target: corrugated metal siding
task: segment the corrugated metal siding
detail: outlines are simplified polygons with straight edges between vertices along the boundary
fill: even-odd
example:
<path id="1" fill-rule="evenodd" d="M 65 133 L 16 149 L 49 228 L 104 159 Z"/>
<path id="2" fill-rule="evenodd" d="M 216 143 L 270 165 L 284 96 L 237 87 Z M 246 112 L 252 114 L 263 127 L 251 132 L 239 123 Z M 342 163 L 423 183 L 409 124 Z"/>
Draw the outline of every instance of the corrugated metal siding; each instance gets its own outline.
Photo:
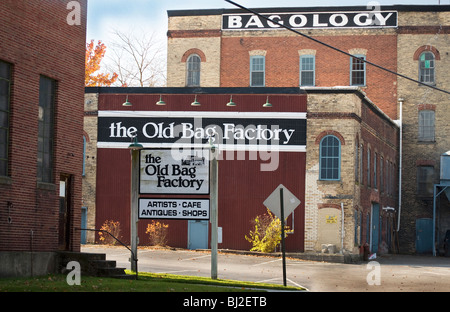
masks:
<path id="1" fill-rule="evenodd" d="M 160 98 L 160 94 L 132 94 L 128 95 L 129 102 L 133 103 L 133 107 L 125 108 L 121 105 L 125 102 L 127 94 L 101 94 L 99 98 L 99 110 L 120 110 L 143 111 L 229 111 L 252 112 L 306 112 L 306 95 L 281 95 L 277 94 L 269 95 L 262 94 L 254 95 L 245 94 L 220 94 L 216 95 L 198 94 L 197 99 L 201 104 L 201 106 L 194 107 L 190 105 L 194 100 L 195 94 L 169 94 L 171 95 L 162 94 L 162 99 L 166 102 L 166 106 L 158 106 L 155 104 Z M 234 107 L 227 107 L 226 105 L 232 96 L 233 101 L 238 105 Z M 263 108 L 263 104 L 266 103 L 267 97 L 273 106 L 272 108 Z"/>
<path id="2" fill-rule="evenodd" d="M 277 170 L 265 172 L 260 171 L 261 160 L 250 160 L 246 152 L 246 160 L 219 160 L 219 226 L 223 228 L 223 242 L 218 248 L 237 249 L 251 249 L 251 244 L 244 239 L 252 228 L 252 221 L 257 216 L 266 212 L 263 202 L 280 183 L 284 185 L 303 202 L 295 211 L 295 233 L 288 236 L 286 242 L 288 251 L 303 251 L 304 245 L 304 208 L 305 170 L 305 153 L 279 153 L 279 166 Z M 106 220 L 120 221 L 121 226 L 120 240 L 128 244 L 130 239 L 130 154 L 128 150 L 114 149 L 98 149 L 97 193 L 97 205 L 96 228 L 100 228 Z M 187 248 L 188 229 L 186 220 L 165 220 L 161 221 L 169 225 L 169 246 Z M 151 220 L 140 219 L 138 229 L 138 235 L 140 239 L 140 245 L 148 245 L 149 239 L 145 231 Z M 190 196 L 171 196 L 167 195 L 162 197 L 186 197 Z M 291 217 L 286 224 L 291 226 Z"/>
<path id="3" fill-rule="evenodd" d="M 263 204 L 265 200 L 279 184 L 283 184 L 296 196 L 303 202 L 295 211 L 295 233 L 288 236 L 286 242 L 288 251 L 304 251 L 304 208 L 305 170 L 305 153 L 280 153 L 280 164 L 276 171 L 264 172 L 260 171 L 261 160 L 225 160 L 219 162 L 219 226 L 223 227 L 223 243 L 219 248 L 242 249 L 251 249 L 251 244 L 245 240 L 245 236 L 253 229 L 251 221 L 258 215 L 266 213 L 266 209 Z M 290 217 L 286 225 L 291 225 Z"/>
<path id="4" fill-rule="evenodd" d="M 111 149 L 98 149 L 97 154 L 97 170 L 96 203 L 96 228 L 100 229 L 106 220 L 110 220 L 115 221 L 119 221 L 121 226 L 121 233 L 119 239 L 124 239 L 124 243 L 129 243 L 130 239 L 130 178 L 131 158 L 129 150 Z M 95 237 L 98 239 L 98 235 Z"/>
<path id="5" fill-rule="evenodd" d="M 121 231 L 119 239 L 126 244 L 130 244 L 130 217 L 131 213 L 130 208 L 130 170 L 131 160 L 130 151 L 125 149 L 98 149 L 97 160 L 98 165 L 97 172 L 96 224 L 96 228 L 100 229 L 106 220 L 120 221 Z M 182 220 L 170 221 L 164 220 L 163 222 L 169 225 L 170 230 L 168 235 L 169 245 L 176 247 L 187 247 L 187 221 Z M 145 233 L 147 226 L 152 221 L 140 219 L 138 225 L 138 236 L 140 240 L 140 245 L 149 245 L 149 235 Z M 96 237 L 98 241 L 98 234 Z"/>

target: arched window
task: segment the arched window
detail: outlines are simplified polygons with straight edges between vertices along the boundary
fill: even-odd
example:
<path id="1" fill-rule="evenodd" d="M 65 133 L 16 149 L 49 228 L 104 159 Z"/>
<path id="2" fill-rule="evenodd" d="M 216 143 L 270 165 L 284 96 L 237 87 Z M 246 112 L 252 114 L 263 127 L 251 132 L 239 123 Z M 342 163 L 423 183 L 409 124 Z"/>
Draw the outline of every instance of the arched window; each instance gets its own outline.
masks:
<path id="1" fill-rule="evenodd" d="M 340 169 L 341 147 L 341 142 L 336 136 L 332 135 L 327 135 L 321 139 L 320 144 L 320 180 L 340 180 Z"/>
<path id="2" fill-rule="evenodd" d="M 187 87 L 191 87 L 200 86 L 200 69 L 201 59 L 197 54 L 193 54 L 188 57 L 186 64 L 187 68 Z"/>
<path id="3" fill-rule="evenodd" d="M 419 81 L 424 83 L 431 84 L 435 84 L 435 56 L 432 52 L 428 51 L 427 51 L 420 53 L 419 60 Z"/>

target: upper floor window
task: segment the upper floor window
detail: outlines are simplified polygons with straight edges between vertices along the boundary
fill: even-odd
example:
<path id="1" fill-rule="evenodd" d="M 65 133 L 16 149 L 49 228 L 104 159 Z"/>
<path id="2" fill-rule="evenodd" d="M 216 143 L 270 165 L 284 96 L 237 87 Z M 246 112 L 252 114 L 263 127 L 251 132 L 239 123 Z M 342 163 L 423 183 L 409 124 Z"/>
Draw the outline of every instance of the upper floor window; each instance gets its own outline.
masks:
<path id="1" fill-rule="evenodd" d="M 355 182 L 359 182 L 359 148 L 358 138 L 355 143 L 355 167 Z"/>
<path id="2" fill-rule="evenodd" d="M 265 56 L 257 55 L 253 55 L 255 56 L 250 56 L 250 86 L 253 87 L 261 87 L 265 86 Z"/>
<path id="3" fill-rule="evenodd" d="M 340 169 L 341 147 L 341 143 L 339 139 L 333 135 L 327 135 L 321 139 L 320 144 L 320 180 L 340 180 Z"/>
<path id="4" fill-rule="evenodd" d="M 374 160 L 373 167 L 373 186 L 376 190 L 378 188 L 377 179 L 377 168 L 378 154 L 376 153 L 374 153 L 374 157 L 373 162 Z"/>
<path id="5" fill-rule="evenodd" d="M 359 178 L 360 184 L 362 184 L 365 182 L 363 181 L 364 175 L 363 165 L 364 163 L 364 146 L 365 145 L 361 144 L 360 149 L 360 157 L 359 159 L 360 163 L 359 168 L 360 166 L 360 180 Z"/>
<path id="6" fill-rule="evenodd" d="M 420 110 L 419 113 L 419 121 L 418 130 L 419 128 L 418 139 L 420 141 L 434 141 L 435 139 L 435 111 L 431 110 Z"/>
<path id="7" fill-rule="evenodd" d="M 8 153 L 9 139 L 9 129 L 10 107 L 10 96 L 11 74 L 11 65 L 7 63 L 0 61 L 0 176 L 8 176 L 8 159 L 9 151 Z"/>
<path id="8" fill-rule="evenodd" d="M 418 166 L 417 169 L 417 194 L 420 196 L 426 197 L 433 196 L 434 171 L 434 167 L 432 166 Z"/>
<path id="9" fill-rule="evenodd" d="M 199 56 L 195 54 L 193 54 L 188 57 L 186 64 L 187 68 L 187 87 L 193 87 L 200 86 L 200 72 L 201 60 Z"/>
<path id="10" fill-rule="evenodd" d="M 435 57 L 433 53 L 428 51 L 426 52 L 422 52 L 419 57 L 419 81 L 424 83 L 431 84 L 435 84 Z"/>
<path id="11" fill-rule="evenodd" d="M 350 68 L 350 85 L 353 86 L 365 86 L 366 84 L 366 76 L 365 67 L 366 69 L 365 62 L 362 60 L 366 60 L 364 55 L 356 55 L 353 57 L 351 57 Z"/>
<path id="12" fill-rule="evenodd" d="M 380 175 L 380 192 L 384 192 L 384 163 L 384 159 L 381 155 L 380 160 L 380 167 L 379 171 Z"/>
<path id="13" fill-rule="evenodd" d="M 82 175 L 84 178 L 85 174 L 86 158 L 86 144 L 87 142 L 86 137 L 87 136 L 83 135 L 83 158 Z"/>
<path id="14" fill-rule="evenodd" d="M 54 113 L 56 90 L 56 81 L 46 77 L 42 76 L 40 78 L 39 101 L 38 128 L 38 144 L 37 173 L 37 180 L 40 182 L 52 183 L 53 171 L 53 156 L 54 134 Z"/>
<path id="15" fill-rule="evenodd" d="M 371 187 L 371 150 L 372 149 L 368 148 L 367 155 L 367 169 L 366 167 L 367 173 L 367 186 Z"/>
<path id="16" fill-rule="evenodd" d="M 315 56 L 313 55 L 301 55 L 300 58 L 300 86 L 314 86 L 315 84 Z"/>

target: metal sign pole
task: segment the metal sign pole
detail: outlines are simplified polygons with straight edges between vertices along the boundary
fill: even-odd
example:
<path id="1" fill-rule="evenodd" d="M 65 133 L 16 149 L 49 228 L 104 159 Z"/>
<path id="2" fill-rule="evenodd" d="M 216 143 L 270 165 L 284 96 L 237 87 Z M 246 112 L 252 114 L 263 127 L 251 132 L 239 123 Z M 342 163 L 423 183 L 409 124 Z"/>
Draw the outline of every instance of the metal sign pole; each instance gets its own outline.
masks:
<path id="1" fill-rule="evenodd" d="M 280 205 L 281 225 L 281 231 L 282 251 L 282 256 L 283 276 L 283 285 L 286 286 L 286 268 L 285 249 L 285 243 L 284 214 L 284 206 L 283 193 L 283 189 L 281 186 L 280 191 Z"/>
<path id="2" fill-rule="evenodd" d="M 137 251 L 138 239 L 137 235 L 138 217 L 138 196 L 139 174 L 139 149 L 132 149 L 131 152 L 131 188 L 131 206 L 130 204 L 131 212 L 131 248 L 132 252 L 131 259 L 131 271 L 137 272 Z"/>
<path id="3" fill-rule="evenodd" d="M 218 161 L 215 152 L 216 152 L 215 147 L 211 147 L 210 159 L 211 161 L 211 176 L 210 180 L 211 186 L 211 233 L 211 278 L 216 280 L 218 276 L 217 271 L 218 244 Z"/>

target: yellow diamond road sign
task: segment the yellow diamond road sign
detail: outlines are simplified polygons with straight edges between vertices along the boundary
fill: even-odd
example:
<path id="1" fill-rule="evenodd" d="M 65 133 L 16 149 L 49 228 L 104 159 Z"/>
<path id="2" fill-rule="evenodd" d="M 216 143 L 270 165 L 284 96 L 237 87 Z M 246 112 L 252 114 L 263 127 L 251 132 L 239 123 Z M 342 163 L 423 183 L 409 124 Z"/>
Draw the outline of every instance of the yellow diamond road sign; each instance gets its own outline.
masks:
<path id="1" fill-rule="evenodd" d="M 264 202 L 263 204 L 276 216 L 281 220 L 280 197 L 280 189 L 283 188 L 283 198 L 284 216 L 285 220 L 295 209 L 302 202 L 297 198 L 284 186 L 281 183 Z"/>

